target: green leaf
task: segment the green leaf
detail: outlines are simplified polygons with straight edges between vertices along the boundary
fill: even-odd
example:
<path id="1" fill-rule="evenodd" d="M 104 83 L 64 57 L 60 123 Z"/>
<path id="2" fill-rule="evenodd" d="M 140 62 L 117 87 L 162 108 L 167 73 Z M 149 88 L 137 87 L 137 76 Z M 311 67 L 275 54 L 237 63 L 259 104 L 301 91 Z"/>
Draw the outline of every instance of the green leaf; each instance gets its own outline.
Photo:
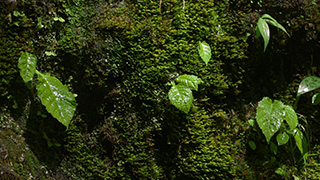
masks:
<path id="1" fill-rule="evenodd" d="M 266 138 L 267 142 L 268 143 L 269 143 L 271 138 L 279 129 L 283 121 L 285 113 L 284 110 L 284 105 L 281 101 L 275 100 L 273 103 L 270 98 L 266 97 L 265 96 L 258 104 L 257 112 L 256 116 L 257 122 L 259 126 Z"/>
<path id="2" fill-rule="evenodd" d="M 315 76 L 310 76 L 306 78 L 300 83 L 297 94 L 297 97 L 302 95 L 303 94 L 304 94 L 317 89 L 320 88 L 320 78 Z"/>
<path id="3" fill-rule="evenodd" d="M 275 154 L 276 155 L 278 151 L 278 148 L 276 144 L 272 142 L 270 142 L 270 148 L 271 152 Z"/>
<path id="4" fill-rule="evenodd" d="M 256 150 L 256 145 L 254 141 L 250 140 L 249 143 L 249 145 L 252 150 Z"/>
<path id="5" fill-rule="evenodd" d="M 185 75 L 187 74 L 179 76 L 176 80 L 177 82 L 186 86 L 192 90 L 194 90 L 198 91 L 198 85 L 203 82 L 201 79 L 194 75 Z"/>
<path id="6" fill-rule="evenodd" d="M 37 93 L 42 103 L 46 108 L 49 113 L 60 122 L 68 128 L 68 127 L 76 109 L 77 104 L 75 100 L 75 96 L 70 92 L 69 92 L 68 88 L 61 83 L 57 78 L 53 77 L 48 74 L 43 74 L 39 72 L 37 72 L 38 76 L 38 81 L 36 86 L 37 90 Z"/>
<path id="7" fill-rule="evenodd" d="M 283 31 L 290 37 L 290 36 L 283 26 L 277 22 L 274 18 L 267 14 L 265 14 L 260 18 L 263 18 L 267 23 L 280 29 Z"/>
<path id="8" fill-rule="evenodd" d="M 313 95 L 312 100 L 312 104 L 314 105 L 318 105 L 320 102 L 320 93 L 317 93 Z"/>
<path id="9" fill-rule="evenodd" d="M 211 49 L 209 45 L 210 44 L 208 44 L 205 42 L 204 41 L 202 42 L 199 41 L 199 45 L 198 50 L 199 54 L 202 59 L 206 64 L 207 66 L 208 64 L 208 63 L 211 57 Z"/>
<path id="10" fill-rule="evenodd" d="M 266 21 L 262 18 L 261 17 L 258 21 L 257 25 L 257 29 L 260 33 L 262 36 L 264 40 L 264 51 L 265 51 L 268 44 L 269 43 L 270 35 L 269 27 Z"/>
<path id="11" fill-rule="evenodd" d="M 275 173 L 283 176 L 287 175 L 287 172 L 283 169 L 280 167 L 276 169 L 275 172 Z"/>
<path id="12" fill-rule="evenodd" d="M 290 128 L 292 130 L 296 128 L 298 124 L 298 118 L 295 111 L 291 106 L 287 105 L 284 106 L 285 113 L 285 117 L 284 117 Z"/>
<path id="13" fill-rule="evenodd" d="M 170 90 L 168 95 L 171 103 L 180 110 L 186 113 L 188 113 L 192 105 L 193 99 L 192 90 L 184 85 L 180 84 L 176 85 L 173 85 Z"/>
<path id="14" fill-rule="evenodd" d="M 279 146 L 282 145 L 286 144 L 289 140 L 289 135 L 285 132 L 283 133 L 279 133 L 276 138 Z"/>
<path id="15" fill-rule="evenodd" d="M 296 128 L 294 131 L 294 136 L 296 143 L 296 145 L 300 151 L 303 156 L 307 153 L 307 145 L 305 137 L 304 137 L 302 132 L 298 129 Z"/>
<path id="16" fill-rule="evenodd" d="M 32 80 L 34 75 L 36 71 L 36 69 L 37 57 L 34 55 L 29 53 L 23 52 L 20 57 L 19 59 L 18 66 L 20 70 L 20 75 L 24 81 L 24 82 L 28 82 Z"/>

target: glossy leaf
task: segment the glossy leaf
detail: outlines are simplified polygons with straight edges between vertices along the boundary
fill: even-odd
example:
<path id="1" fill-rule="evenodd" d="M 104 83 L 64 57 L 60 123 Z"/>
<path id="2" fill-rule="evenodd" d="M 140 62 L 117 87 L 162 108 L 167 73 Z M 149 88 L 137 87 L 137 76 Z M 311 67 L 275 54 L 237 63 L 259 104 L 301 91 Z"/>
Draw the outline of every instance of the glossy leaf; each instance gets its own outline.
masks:
<path id="1" fill-rule="evenodd" d="M 254 141 L 250 140 L 249 143 L 249 145 L 252 150 L 256 150 L 256 145 Z"/>
<path id="2" fill-rule="evenodd" d="M 304 94 L 317 89 L 320 88 L 320 78 L 315 76 L 310 76 L 306 78 L 300 83 L 297 94 L 297 97 L 302 95 L 303 94 Z"/>
<path id="3" fill-rule="evenodd" d="M 268 143 L 269 143 L 271 138 L 279 129 L 283 121 L 285 114 L 284 109 L 284 105 L 281 101 L 275 100 L 273 103 L 270 98 L 266 97 L 265 96 L 258 104 L 256 119 L 259 126 L 266 138 L 267 142 Z"/>
<path id="4" fill-rule="evenodd" d="M 306 140 L 303 134 L 300 130 L 296 128 L 294 131 L 294 136 L 296 143 L 296 145 L 303 156 L 304 157 L 306 156 L 304 156 L 307 152 L 307 145 Z"/>
<path id="5" fill-rule="evenodd" d="M 285 117 L 284 117 L 290 128 L 292 130 L 296 128 L 298 124 L 298 118 L 295 111 L 291 106 L 287 105 L 284 106 L 285 113 Z"/>
<path id="6" fill-rule="evenodd" d="M 192 90 L 194 90 L 198 91 L 198 85 L 203 82 L 201 79 L 194 75 L 182 75 L 180 76 L 175 80 L 179 83 L 184 85 L 188 87 Z"/>
<path id="7" fill-rule="evenodd" d="M 49 113 L 60 122 L 68 128 L 68 127 L 76 109 L 76 105 L 75 96 L 70 92 L 69 92 L 68 88 L 61 83 L 57 78 L 53 77 L 48 74 L 43 74 L 39 72 L 37 72 L 38 76 L 38 81 L 36 86 L 37 90 L 37 93 L 42 103 L 46 108 Z"/>
<path id="8" fill-rule="evenodd" d="M 208 64 L 208 63 L 211 57 L 211 49 L 209 45 L 210 44 L 208 44 L 205 42 L 204 41 L 202 42 L 199 41 L 199 46 L 198 50 L 199 54 L 202 59 L 206 64 L 207 66 Z"/>
<path id="9" fill-rule="evenodd" d="M 286 144 L 289 140 L 289 135 L 285 132 L 283 133 L 279 133 L 276 138 L 277 141 L 279 146 L 282 145 Z"/>
<path id="10" fill-rule="evenodd" d="M 260 18 L 263 18 L 267 23 L 280 29 L 283 31 L 290 37 L 290 36 L 283 26 L 277 22 L 274 18 L 267 14 L 265 14 Z"/>
<path id="11" fill-rule="evenodd" d="M 168 95 L 171 103 L 180 110 L 186 113 L 188 113 L 192 105 L 193 99 L 192 90 L 189 88 L 181 84 L 177 84 L 179 85 L 173 85 L 170 90 Z"/>
<path id="12" fill-rule="evenodd" d="M 257 25 L 257 29 L 263 38 L 264 40 L 264 51 L 265 51 L 268 44 L 269 43 L 270 35 L 269 27 L 266 21 L 262 18 L 261 17 L 258 21 Z"/>
<path id="13" fill-rule="evenodd" d="M 320 93 L 317 93 L 313 95 L 312 100 L 312 104 L 314 105 L 318 105 L 320 102 Z"/>
<path id="14" fill-rule="evenodd" d="M 18 66 L 20 70 L 20 75 L 24 81 L 24 82 L 28 82 L 32 80 L 34 75 L 36 71 L 36 69 L 37 57 L 34 55 L 29 53 L 23 52 L 20 57 L 19 59 Z"/>

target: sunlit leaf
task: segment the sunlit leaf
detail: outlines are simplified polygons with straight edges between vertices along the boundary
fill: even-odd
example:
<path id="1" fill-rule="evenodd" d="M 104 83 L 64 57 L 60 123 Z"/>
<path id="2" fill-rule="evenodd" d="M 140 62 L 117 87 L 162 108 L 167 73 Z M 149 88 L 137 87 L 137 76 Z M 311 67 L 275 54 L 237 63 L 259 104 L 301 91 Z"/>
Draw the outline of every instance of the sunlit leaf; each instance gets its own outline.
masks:
<path id="1" fill-rule="evenodd" d="M 199 49 L 198 47 L 199 54 L 202 59 L 206 64 L 207 66 L 208 64 L 208 63 L 211 57 L 211 49 L 209 45 L 210 44 L 208 44 L 205 42 L 204 41 L 202 42 L 199 41 Z"/>
<path id="2" fill-rule="evenodd" d="M 320 78 L 315 76 L 310 76 L 306 78 L 300 83 L 297 94 L 297 96 L 299 96 L 306 93 L 317 89 L 320 88 Z"/>
<path id="3" fill-rule="evenodd" d="M 258 21 L 257 25 L 257 29 L 260 33 L 262 36 L 264 40 L 264 51 L 265 51 L 268 44 L 269 43 L 270 35 L 269 27 L 266 21 L 262 18 L 261 17 Z"/>
<path id="4" fill-rule="evenodd" d="M 283 169 L 279 167 L 279 168 L 276 169 L 275 172 L 276 173 L 283 176 L 287 174 L 287 172 Z"/>
<path id="5" fill-rule="evenodd" d="M 170 90 L 168 95 L 171 103 L 180 110 L 186 113 L 188 113 L 192 105 L 193 99 L 192 90 L 189 88 L 181 84 L 177 84 L 179 85 L 173 85 Z"/>
<path id="6" fill-rule="evenodd" d="M 289 140 L 289 135 L 285 132 L 283 133 L 279 133 L 276 138 L 277 141 L 279 146 L 282 145 L 286 144 Z"/>
<path id="7" fill-rule="evenodd" d="M 298 123 L 298 118 L 295 111 L 291 106 L 287 105 L 284 106 L 285 113 L 285 117 L 284 117 L 290 128 L 292 130 L 297 127 Z"/>
<path id="8" fill-rule="evenodd" d="M 317 93 L 313 95 L 312 100 L 312 104 L 315 105 L 319 104 L 320 102 L 320 93 Z"/>
<path id="9" fill-rule="evenodd" d="M 273 103 L 270 98 L 266 97 L 265 96 L 258 104 L 256 119 L 259 126 L 266 138 L 267 142 L 268 143 L 269 143 L 271 138 L 279 129 L 283 121 L 285 114 L 284 108 L 284 104 L 280 101 L 276 100 Z"/>
<path id="10" fill-rule="evenodd" d="M 36 71 L 36 69 L 37 57 L 34 55 L 29 53 L 23 52 L 20 57 L 19 59 L 18 66 L 20 70 L 20 75 L 24 81 L 24 82 L 28 82 L 32 80 L 34 75 Z"/>
<path id="11" fill-rule="evenodd" d="M 188 87 L 192 90 L 194 90 L 198 91 L 198 85 L 203 82 L 201 79 L 194 75 L 182 75 L 180 76 L 175 80 L 179 83 L 184 85 Z"/>
<path id="12" fill-rule="evenodd" d="M 37 72 L 38 76 L 38 81 L 36 86 L 37 90 L 37 93 L 42 103 L 46 108 L 49 113 L 60 122 L 68 128 L 68 127 L 76 109 L 77 103 L 76 105 L 75 96 L 70 92 L 69 92 L 68 88 L 61 83 L 57 78 L 53 77 L 48 74 L 43 74 L 39 72 Z"/>

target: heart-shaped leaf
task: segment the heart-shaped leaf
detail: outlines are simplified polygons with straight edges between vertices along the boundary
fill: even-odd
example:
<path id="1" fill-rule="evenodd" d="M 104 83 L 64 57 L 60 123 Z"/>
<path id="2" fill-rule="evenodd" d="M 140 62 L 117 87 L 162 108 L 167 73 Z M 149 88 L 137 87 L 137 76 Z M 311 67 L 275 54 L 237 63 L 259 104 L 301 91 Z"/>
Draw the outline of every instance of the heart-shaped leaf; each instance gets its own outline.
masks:
<path id="1" fill-rule="evenodd" d="M 298 124 L 298 118 L 295 111 L 291 106 L 287 105 L 284 106 L 285 113 L 285 117 L 284 117 L 290 128 L 292 130 L 296 128 Z"/>
<path id="2" fill-rule="evenodd" d="M 320 93 L 317 93 L 313 95 L 312 100 L 312 104 L 315 105 L 319 104 L 320 102 Z"/>
<path id="3" fill-rule="evenodd" d="M 267 142 L 268 143 L 269 143 L 271 138 L 279 129 L 283 121 L 285 114 L 284 108 L 284 104 L 280 101 L 276 100 L 272 102 L 271 98 L 265 97 L 258 103 L 257 114 L 256 113 L 257 122 L 259 126 L 266 138 Z"/>
<path id="4" fill-rule="evenodd" d="M 211 57 L 211 49 L 209 45 L 210 44 L 208 44 L 205 42 L 204 41 L 202 42 L 199 41 L 199 45 L 198 50 L 199 54 L 202 59 L 206 64 L 207 66 L 208 64 L 208 63 Z"/>
<path id="5" fill-rule="evenodd" d="M 279 133 L 276 138 L 279 146 L 282 145 L 286 144 L 289 140 L 289 135 L 285 132 L 283 133 Z"/>
<path id="6" fill-rule="evenodd" d="M 189 111 L 192 105 L 193 99 L 192 90 L 186 86 L 181 84 L 177 84 L 179 85 L 173 85 L 169 91 L 169 94 L 168 94 L 170 102 L 176 107 L 187 114 Z"/>
<path id="7" fill-rule="evenodd" d="M 177 82 L 184 85 L 188 87 L 192 90 L 194 90 L 198 91 L 198 85 L 203 82 L 201 79 L 194 75 L 185 75 L 187 74 L 179 76 L 176 80 Z"/>
<path id="8" fill-rule="evenodd" d="M 37 93 L 42 103 L 46 108 L 49 113 L 60 122 L 68 128 L 68 127 L 76 109 L 77 103 L 76 105 L 75 97 L 73 93 L 69 92 L 68 88 L 61 83 L 57 78 L 53 77 L 48 74 L 43 74 L 39 72 L 35 72 L 38 74 L 38 81 L 36 86 L 37 90 Z"/>
<path id="9" fill-rule="evenodd" d="M 257 25 L 257 29 L 262 36 L 264 40 L 264 51 L 265 51 L 268 44 L 269 43 L 270 35 L 269 27 L 266 21 L 262 18 L 261 17 L 258 21 Z"/>
<path id="10" fill-rule="evenodd" d="M 23 52 L 20 57 L 19 59 L 18 66 L 20 70 L 20 75 L 24 81 L 24 82 L 28 82 L 32 80 L 34 75 L 36 71 L 36 69 L 37 57 L 34 55 L 29 53 Z"/>

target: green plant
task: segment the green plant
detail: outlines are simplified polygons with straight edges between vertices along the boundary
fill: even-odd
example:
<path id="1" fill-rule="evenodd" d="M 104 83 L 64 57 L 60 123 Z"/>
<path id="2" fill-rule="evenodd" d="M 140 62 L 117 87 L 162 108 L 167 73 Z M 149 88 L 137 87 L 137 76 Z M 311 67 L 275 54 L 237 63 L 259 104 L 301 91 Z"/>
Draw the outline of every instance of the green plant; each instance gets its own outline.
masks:
<path id="1" fill-rule="evenodd" d="M 295 139 L 296 145 L 301 153 L 305 163 L 307 156 L 307 140 L 303 134 L 299 127 L 303 127 L 298 123 L 298 118 L 295 111 L 292 107 L 288 105 L 284 105 L 281 101 L 277 100 L 272 101 L 269 97 L 264 97 L 258 104 L 257 112 L 256 116 L 256 120 L 259 127 L 266 138 L 267 143 L 270 144 L 271 151 L 276 155 L 277 148 L 273 142 L 270 142 L 271 138 L 277 133 L 276 139 L 278 146 L 284 145 L 289 141 L 290 137 Z M 250 145 L 251 148 L 254 145 Z"/>
<path id="2" fill-rule="evenodd" d="M 265 51 L 267 46 L 269 42 L 270 36 L 270 32 L 268 24 L 272 25 L 282 30 L 283 31 L 290 37 L 290 36 L 283 26 L 277 22 L 274 18 L 267 14 L 264 14 L 259 18 L 256 29 L 256 33 L 255 38 L 259 38 L 261 35 L 264 41 L 264 51 Z"/>
<path id="3" fill-rule="evenodd" d="M 184 75 L 179 76 L 176 80 L 179 84 L 176 85 L 173 81 L 171 84 L 172 86 L 168 94 L 170 102 L 176 107 L 182 111 L 186 113 L 188 113 L 192 105 L 193 99 L 192 90 L 198 91 L 198 85 L 203 82 L 201 79 L 194 75 L 188 75 L 184 74 Z M 201 42 L 199 41 L 198 51 L 201 58 L 206 64 L 207 66 L 211 56 L 211 49 L 209 45 L 205 41 Z"/>
<path id="4" fill-rule="evenodd" d="M 67 130 L 76 109 L 77 104 L 75 99 L 76 95 L 70 92 L 67 87 L 62 84 L 58 79 L 54 77 L 49 74 L 44 74 L 36 70 L 37 58 L 35 55 L 28 53 L 24 52 L 20 55 L 18 66 L 20 70 L 20 74 L 24 82 L 27 83 L 33 80 L 34 74 L 37 74 L 37 80 L 38 80 L 36 85 L 37 93 L 42 103 L 46 108 L 49 113 L 61 123 L 67 127 Z"/>
<path id="5" fill-rule="evenodd" d="M 320 78 L 315 76 L 310 76 L 306 78 L 300 83 L 297 93 L 297 95 L 295 105 L 294 107 L 296 108 L 298 102 L 301 96 L 302 95 L 309 92 L 316 90 L 320 88 Z M 320 102 L 320 93 L 317 93 L 313 95 L 312 100 L 312 104 L 315 105 L 319 104 Z"/>

